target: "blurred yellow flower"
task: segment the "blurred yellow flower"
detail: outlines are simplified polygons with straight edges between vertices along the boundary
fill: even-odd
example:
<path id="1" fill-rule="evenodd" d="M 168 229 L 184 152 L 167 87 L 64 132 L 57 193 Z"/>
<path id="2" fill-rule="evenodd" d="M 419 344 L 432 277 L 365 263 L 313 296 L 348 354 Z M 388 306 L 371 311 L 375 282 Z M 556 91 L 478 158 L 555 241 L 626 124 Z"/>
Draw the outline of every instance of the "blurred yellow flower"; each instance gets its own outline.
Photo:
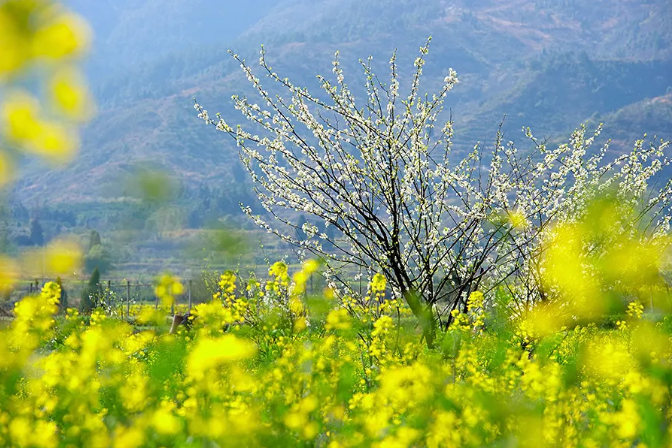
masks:
<path id="1" fill-rule="evenodd" d="M 2 105 L 0 117 L 7 137 L 25 150 L 58 162 L 67 161 L 74 155 L 79 146 L 79 142 L 74 132 L 55 122 L 48 122 L 40 118 L 40 110 L 37 99 L 26 92 L 15 92 Z"/>
<path id="2" fill-rule="evenodd" d="M 587 345 L 584 354 L 583 361 L 588 373 L 593 375 L 600 380 L 611 382 L 617 382 L 623 378 L 631 369 L 635 368 L 634 360 L 629 352 L 627 344 L 623 341 L 605 336 L 592 339 Z"/>
<path id="3" fill-rule="evenodd" d="M 318 268 L 319 270 L 320 264 L 319 260 L 312 259 L 305 261 L 303 264 L 303 271 L 304 271 L 310 275 L 311 274 L 315 272 L 316 272 Z"/>
<path id="4" fill-rule="evenodd" d="M 176 295 L 180 295 L 184 292 L 184 288 L 179 279 L 169 274 L 164 274 L 159 278 L 159 282 L 155 288 L 155 294 L 159 299 L 164 307 L 168 307 L 174 304 Z"/>
<path id="5" fill-rule="evenodd" d="M 48 273 L 52 275 L 61 276 L 72 274 L 80 269 L 82 263 L 83 257 L 81 248 L 78 243 L 73 240 L 65 239 L 61 239 L 53 242 L 48 245 L 45 252 L 45 259 Z"/>
<path id="6" fill-rule="evenodd" d="M 67 162 L 74 156 L 79 149 L 80 142 L 74 130 L 65 127 L 56 123 L 48 123 L 44 122 L 41 131 L 26 149 L 36 154 L 46 158 L 53 162 Z"/>
<path id="7" fill-rule="evenodd" d="M 152 415 L 151 423 L 154 428 L 159 434 L 166 435 L 171 435 L 175 434 L 181 430 L 180 420 L 171 412 L 172 405 L 163 401 L 161 407 Z"/>
<path id="8" fill-rule="evenodd" d="M 12 2 L 6 1 L 0 4 L 0 79 L 5 75 L 10 74 L 21 69 L 26 60 L 30 57 L 29 42 L 27 38 L 25 30 L 21 29 L 20 21 L 17 18 L 18 12 L 11 6 L 16 6 L 16 1 Z"/>
<path id="9" fill-rule="evenodd" d="M 301 316 L 295 320 L 293 327 L 293 331 L 294 333 L 298 333 L 306 329 L 307 327 L 307 321 L 305 317 Z"/>
<path id="10" fill-rule="evenodd" d="M 145 438 L 144 432 L 140 428 L 134 427 L 129 428 L 121 426 L 117 430 L 114 439 L 113 444 L 113 448 L 137 448 L 143 445 Z"/>
<path id="11" fill-rule="evenodd" d="M 11 139 L 18 142 L 28 141 L 29 142 L 35 141 L 42 132 L 42 124 L 38 121 L 39 108 L 37 99 L 25 91 L 16 91 L 3 102 L 1 112 L 2 122 L 6 136 Z"/>
<path id="12" fill-rule="evenodd" d="M 83 76 L 77 72 L 73 65 L 75 58 L 79 58 L 87 51 L 91 38 L 91 32 L 85 21 L 79 16 L 68 11 L 59 2 L 50 0 L 2 0 L 0 4 L 0 82 L 3 88 L 3 97 L 0 103 L 0 138 L 5 139 L 18 150 L 46 158 L 51 162 L 66 162 L 75 154 L 79 146 L 77 130 L 69 127 L 59 119 L 63 116 L 83 121 L 92 115 L 94 104 L 85 86 Z M 36 81 L 48 84 L 42 91 L 50 92 L 54 104 L 60 116 L 50 117 L 45 115 L 39 99 L 27 92 L 20 81 L 24 75 L 39 63 Z M 10 180 L 11 165 L 7 158 L 3 156 L 0 161 L 0 186 Z M 48 64 L 41 64 L 47 58 Z"/>
<path id="13" fill-rule="evenodd" d="M 351 319 L 346 309 L 342 308 L 338 309 L 331 310 L 327 316 L 326 320 L 325 329 L 328 330 L 346 330 L 352 327 Z"/>
<path id="14" fill-rule="evenodd" d="M 74 239 L 58 239 L 51 242 L 46 247 L 33 249 L 25 252 L 21 260 L 24 273 L 35 276 L 41 276 L 46 275 L 54 277 L 71 275 L 80 269 L 83 259 L 82 249 Z"/>
<path id="15" fill-rule="evenodd" d="M 88 50 L 90 41 L 91 31 L 87 24 L 80 16 L 70 13 L 62 13 L 52 19 L 35 33 L 32 44 L 33 55 L 56 59 L 68 56 L 81 56 Z"/>
<path id="16" fill-rule="evenodd" d="M 50 83 L 52 101 L 56 108 L 67 116 L 79 120 L 88 119 L 93 114 L 93 104 L 88 91 L 85 86 L 83 76 L 71 67 L 65 67 L 57 70 L 51 78 Z"/>
<path id="17" fill-rule="evenodd" d="M 256 352 L 256 346 L 252 343 L 246 340 L 240 339 L 233 335 L 228 334 L 218 338 L 203 338 L 199 340 L 189 356 L 187 362 L 187 371 L 192 377 L 201 378 L 205 372 L 220 366 L 235 361 L 246 359 L 252 357 Z"/>
<path id="18" fill-rule="evenodd" d="M 303 303 L 299 299 L 295 297 L 291 297 L 289 301 L 289 307 L 290 311 L 296 315 L 303 313 L 304 309 Z"/>
<path id="19" fill-rule="evenodd" d="M 0 255 L 0 291 L 10 289 L 18 278 L 20 273 L 18 264 L 10 258 Z"/>

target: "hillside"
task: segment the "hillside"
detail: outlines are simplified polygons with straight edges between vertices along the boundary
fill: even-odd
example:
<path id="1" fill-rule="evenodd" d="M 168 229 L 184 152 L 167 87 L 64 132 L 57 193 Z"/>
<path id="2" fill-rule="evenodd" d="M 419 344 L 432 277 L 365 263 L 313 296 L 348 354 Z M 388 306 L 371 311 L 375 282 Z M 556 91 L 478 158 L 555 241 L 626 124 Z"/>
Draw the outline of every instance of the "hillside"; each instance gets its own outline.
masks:
<path id="1" fill-rule="evenodd" d="M 506 114 L 506 128 L 511 136 L 519 136 L 521 126 L 531 126 L 536 134 L 560 138 L 582 122 L 596 117 L 615 118 L 622 141 L 649 131 L 672 138 L 672 125 L 659 110 L 652 112 L 656 124 L 645 119 L 629 120 L 619 119 L 653 98 L 666 98 L 672 83 L 672 16 L 667 0 L 633 1 L 543 0 L 453 1 L 367 0 L 354 1 L 258 0 L 249 8 L 243 2 L 223 7 L 212 0 L 186 1 L 137 0 L 90 2 L 71 0 L 70 4 L 89 19 L 98 37 L 90 63 L 93 89 L 99 99 L 100 113 L 85 129 L 81 156 L 65 170 L 45 172 L 41 166 L 28 167 L 26 176 L 16 186 L 16 195 L 26 201 L 39 196 L 61 204 L 105 201 L 125 196 L 118 180 L 138 163 L 148 162 L 170 174 L 177 182 L 191 187 L 232 183 L 232 166 L 237 157 L 235 145 L 199 122 L 191 107 L 194 95 L 210 109 L 238 120 L 228 99 L 232 94 L 248 91 L 247 82 L 225 51 L 229 47 L 253 60 L 260 44 L 265 43 L 274 68 L 300 85 L 315 86 L 315 73 L 329 74 L 334 51 L 339 48 L 348 76 L 356 86 L 361 71 L 356 60 L 372 54 L 381 74 L 387 72 L 386 61 L 396 47 L 403 70 L 411 67 L 418 48 L 430 34 L 434 40 L 425 73 L 425 88 L 431 90 L 452 66 L 462 80 L 448 100 L 457 123 L 457 144 L 467 147 L 492 137 L 498 124 Z"/>
<path id="2" fill-rule="evenodd" d="M 272 8 L 277 0 L 251 0 L 244 2 L 228 2 L 224 4 L 215 0 L 97 0 L 93 2 L 85 0 L 65 0 L 64 3 L 85 17 L 95 32 L 93 55 L 89 62 L 89 68 L 96 81 L 122 76 L 134 68 L 159 59 L 169 54 L 181 51 L 191 51 L 210 44 L 230 42 L 254 24 Z"/>

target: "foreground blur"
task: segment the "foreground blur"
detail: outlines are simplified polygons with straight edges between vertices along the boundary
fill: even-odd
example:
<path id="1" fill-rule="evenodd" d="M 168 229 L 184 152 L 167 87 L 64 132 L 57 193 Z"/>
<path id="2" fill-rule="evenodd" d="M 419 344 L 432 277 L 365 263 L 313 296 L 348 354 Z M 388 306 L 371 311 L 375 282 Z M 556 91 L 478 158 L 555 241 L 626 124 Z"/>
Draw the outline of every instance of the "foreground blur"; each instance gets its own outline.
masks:
<path id="1" fill-rule="evenodd" d="M 156 293 L 162 296 L 162 307 L 138 309 L 133 325 L 94 311 L 90 317 L 71 312 L 57 322 L 58 285 L 49 283 L 40 294 L 17 303 L 14 322 L 0 336 L 0 445 L 23 447 L 302 446 L 388 446 L 655 447 L 672 447 L 670 392 L 672 384 L 672 319 L 668 310 L 672 296 L 659 277 L 668 245 L 621 235 L 597 258 L 594 239 L 606 242 L 610 227 L 604 222 L 597 226 L 579 222 L 556 230 L 542 261 L 546 274 L 547 301 L 522 311 L 510 304 L 511 292 L 471 293 L 466 313 L 454 312 L 451 327 L 441 337 L 437 349 L 428 350 L 409 311 L 399 300 L 383 300 L 387 281 L 380 275 L 373 276 L 366 301 L 337 298 L 327 289 L 321 297 L 306 297 L 305 284 L 320 265 L 310 261 L 291 277 L 284 262 L 271 266 L 267 283 L 240 280 L 233 271 L 223 274 L 213 301 L 194 307 L 193 328 L 169 335 L 165 311 L 182 286 L 169 276 L 162 279 Z M 608 204 L 597 204 L 601 216 L 609 216 Z"/>

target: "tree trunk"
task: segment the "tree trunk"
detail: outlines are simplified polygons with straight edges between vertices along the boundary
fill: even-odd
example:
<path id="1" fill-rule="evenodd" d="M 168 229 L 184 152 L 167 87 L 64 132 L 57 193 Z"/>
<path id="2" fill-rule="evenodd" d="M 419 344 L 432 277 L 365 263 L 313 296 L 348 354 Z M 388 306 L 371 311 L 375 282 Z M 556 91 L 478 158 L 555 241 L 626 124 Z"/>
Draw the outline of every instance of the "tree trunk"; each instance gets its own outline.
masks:
<path id="1" fill-rule="evenodd" d="M 411 309 L 414 315 L 418 320 L 422 329 L 422 336 L 429 349 L 433 348 L 436 337 L 436 321 L 434 318 L 431 304 L 423 304 L 415 291 L 407 290 L 402 293 L 407 303 Z"/>

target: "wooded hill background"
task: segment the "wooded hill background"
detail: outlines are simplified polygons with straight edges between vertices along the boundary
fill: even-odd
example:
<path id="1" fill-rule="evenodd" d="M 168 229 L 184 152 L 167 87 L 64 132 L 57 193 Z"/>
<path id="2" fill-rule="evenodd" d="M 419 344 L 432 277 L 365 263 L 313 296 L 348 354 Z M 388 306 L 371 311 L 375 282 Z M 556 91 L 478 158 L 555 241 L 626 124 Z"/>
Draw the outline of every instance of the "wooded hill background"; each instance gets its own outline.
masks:
<path id="1" fill-rule="evenodd" d="M 212 113 L 219 111 L 233 124 L 243 119 L 231 106 L 230 95 L 250 92 L 247 81 L 226 51 L 230 48 L 254 62 L 263 43 L 275 71 L 300 86 L 317 87 L 316 74 L 330 75 L 333 53 L 339 49 L 346 75 L 355 89 L 364 81 L 358 61 L 372 55 L 377 73 L 387 75 L 390 55 L 396 47 L 402 79 L 409 74 L 420 45 L 433 36 L 423 87 L 432 92 L 452 66 L 462 81 L 447 99 L 455 122 L 455 145 L 458 150 L 472 147 L 478 141 L 490 146 L 505 115 L 505 138 L 526 145 L 521 128 L 528 125 L 537 136 L 560 142 L 582 122 L 605 123 L 604 137 L 613 139 L 613 152 L 630 146 L 645 133 L 667 139 L 672 137 L 672 8 L 668 0 L 337 0 L 252 0 L 244 1 L 182 0 L 71 0 L 64 2 L 89 20 L 96 38 L 86 69 L 98 103 L 98 114 L 84 130 L 80 155 L 64 169 L 53 170 L 38 163 L 25 162 L 22 176 L 4 203 L 0 224 L 0 237 L 8 250 L 15 251 L 30 243 L 30 219 L 41 221 L 45 241 L 61 233 L 76 233 L 85 241 L 92 229 L 100 232 L 108 256 L 119 266 L 157 268 L 162 260 L 186 256 L 200 264 L 215 252 L 217 235 L 199 229 L 244 228 L 255 246 L 261 242 L 250 224 L 240 217 L 238 202 L 255 203 L 232 141 L 204 126 L 194 113 L 192 97 L 197 97 Z M 138 174 L 151 172 L 150 182 L 161 201 L 146 201 L 146 188 L 137 185 Z M 271 253 L 275 242 L 261 239 Z M 270 254 L 258 250 L 259 263 Z"/>

